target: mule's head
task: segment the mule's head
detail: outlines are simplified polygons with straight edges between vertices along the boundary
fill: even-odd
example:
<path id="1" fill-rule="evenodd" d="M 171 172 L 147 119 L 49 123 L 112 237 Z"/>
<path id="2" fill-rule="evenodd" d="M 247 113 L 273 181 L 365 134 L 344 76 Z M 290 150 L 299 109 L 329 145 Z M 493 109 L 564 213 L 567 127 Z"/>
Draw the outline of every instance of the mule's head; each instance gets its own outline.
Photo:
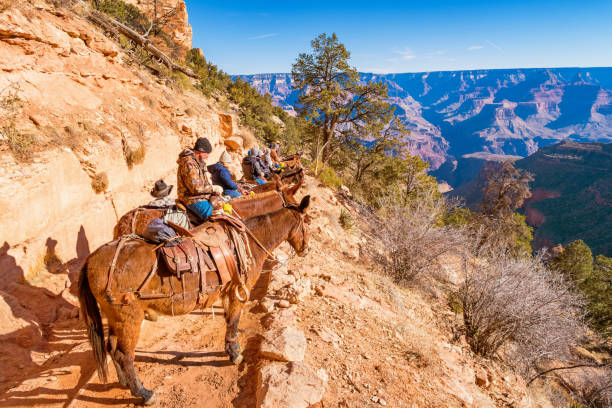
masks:
<path id="1" fill-rule="evenodd" d="M 296 217 L 297 222 L 296 223 L 289 233 L 288 241 L 298 256 L 304 256 L 308 253 L 309 234 L 307 225 L 310 223 L 310 217 L 305 213 L 310 204 L 310 196 L 305 196 L 299 205 L 291 205 L 287 207 L 291 210 Z"/>

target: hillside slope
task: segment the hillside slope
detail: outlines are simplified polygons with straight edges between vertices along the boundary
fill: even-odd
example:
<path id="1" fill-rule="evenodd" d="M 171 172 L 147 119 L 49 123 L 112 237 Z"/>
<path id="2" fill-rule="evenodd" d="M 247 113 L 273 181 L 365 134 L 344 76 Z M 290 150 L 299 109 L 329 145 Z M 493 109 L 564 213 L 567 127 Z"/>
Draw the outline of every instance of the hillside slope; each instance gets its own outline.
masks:
<path id="1" fill-rule="evenodd" d="M 453 160 L 467 154 L 478 152 L 524 156 L 534 153 L 538 148 L 563 140 L 599 142 L 612 141 L 612 68 L 544 68 L 532 69 L 481 70 L 392 74 L 384 75 L 361 73 L 362 79 L 379 81 L 388 85 L 389 100 L 412 133 L 408 139 L 411 150 L 430 162 L 435 170 L 447 160 Z M 291 111 L 298 94 L 292 89 L 290 73 L 239 76 L 264 94 L 269 93 L 277 105 Z"/>
<path id="2" fill-rule="evenodd" d="M 456 318 L 444 301 L 415 290 L 400 288 L 374 270 L 362 250 L 372 240 L 361 223 L 349 234 L 337 222 L 342 208 L 358 216 L 350 204 L 339 195 L 309 179 L 299 194 L 313 196 L 310 251 L 305 258 L 290 257 L 287 265 L 276 268 L 269 279 L 265 276 L 241 320 L 239 342 L 246 348 L 245 361 L 239 368 L 228 363 L 223 351 L 224 321 L 220 306 L 174 318 L 162 316 L 157 322 L 145 322 L 136 355 L 136 367 L 144 383 L 157 389 L 162 407 L 255 407 L 259 370 L 266 364 L 278 364 L 261 357 L 259 350 L 263 332 L 269 327 L 290 326 L 302 331 L 307 341 L 304 362 L 315 370 L 323 369 L 327 377 L 327 386 L 319 407 L 374 407 L 384 405 L 392 407 L 552 407 L 537 387 L 526 389 L 524 381 L 494 362 L 475 359 L 463 337 L 456 337 L 452 329 Z M 81 326 L 74 324 L 52 325 L 53 341 L 48 353 L 51 357 L 39 366 L 16 374 L 1 388 L 0 407 L 24 407 L 33 405 L 83 407 L 127 406 L 139 402 L 131 397 L 128 389 L 119 385 L 113 374 L 108 385 L 100 384 L 96 377 L 85 333 Z M 278 302 L 282 287 L 287 284 L 301 289 L 300 300 L 286 309 L 273 306 L 270 312 L 263 312 L 258 299 L 266 293 L 273 302 Z M 446 259 L 448 279 L 457 279 L 452 260 Z M 287 257 L 288 247 L 283 246 L 275 254 L 282 259 Z"/>

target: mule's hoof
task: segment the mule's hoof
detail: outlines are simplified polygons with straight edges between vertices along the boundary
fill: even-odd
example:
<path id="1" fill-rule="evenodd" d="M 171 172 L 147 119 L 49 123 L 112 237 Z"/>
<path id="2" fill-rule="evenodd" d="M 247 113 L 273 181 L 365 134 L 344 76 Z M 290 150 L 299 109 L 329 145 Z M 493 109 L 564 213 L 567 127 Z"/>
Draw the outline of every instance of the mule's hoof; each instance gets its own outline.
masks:
<path id="1" fill-rule="evenodd" d="M 231 359 L 232 363 L 235 365 L 240 365 L 243 361 L 244 359 L 242 354 L 240 354 L 234 358 Z"/>
<path id="2" fill-rule="evenodd" d="M 159 401 L 159 399 L 157 395 L 152 391 L 148 391 L 149 395 L 143 397 L 143 405 L 146 406 L 152 406 L 156 405 Z"/>

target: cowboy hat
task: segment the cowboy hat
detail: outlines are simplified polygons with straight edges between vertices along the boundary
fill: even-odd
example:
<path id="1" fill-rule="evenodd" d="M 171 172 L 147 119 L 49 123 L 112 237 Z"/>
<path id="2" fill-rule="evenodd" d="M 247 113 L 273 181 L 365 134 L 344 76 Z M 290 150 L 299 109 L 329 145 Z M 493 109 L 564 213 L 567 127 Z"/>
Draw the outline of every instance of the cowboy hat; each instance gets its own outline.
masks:
<path id="1" fill-rule="evenodd" d="M 150 193 L 153 197 L 158 198 L 162 198 L 168 196 L 173 188 L 173 185 L 168 186 L 163 180 L 159 180 L 157 181 L 156 181 L 153 189 L 152 189 Z"/>

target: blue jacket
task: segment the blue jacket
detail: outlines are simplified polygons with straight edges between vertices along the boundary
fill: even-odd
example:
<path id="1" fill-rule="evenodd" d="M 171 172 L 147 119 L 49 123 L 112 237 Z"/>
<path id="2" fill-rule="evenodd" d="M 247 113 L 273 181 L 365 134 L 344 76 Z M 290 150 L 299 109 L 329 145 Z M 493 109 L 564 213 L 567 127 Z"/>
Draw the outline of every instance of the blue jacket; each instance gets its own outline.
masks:
<path id="1" fill-rule="evenodd" d="M 228 170 L 222 163 L 218 162 L 211 166 L 209 166 L 209 171 L 211 172 L 213 184 L 222 186 L 224 190 L 237 190 L 238 186 L 232 179 L 230 172 Z"/>

